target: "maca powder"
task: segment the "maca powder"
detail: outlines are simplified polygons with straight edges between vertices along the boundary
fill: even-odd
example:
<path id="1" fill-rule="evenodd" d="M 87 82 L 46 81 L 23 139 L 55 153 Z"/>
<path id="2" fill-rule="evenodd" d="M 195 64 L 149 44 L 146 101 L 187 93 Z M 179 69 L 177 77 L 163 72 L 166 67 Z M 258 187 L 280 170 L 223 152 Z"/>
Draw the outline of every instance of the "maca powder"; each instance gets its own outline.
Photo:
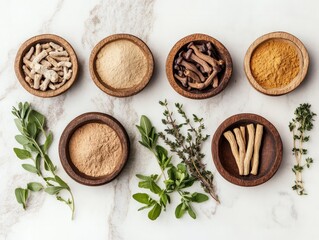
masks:
<path id="1" fill-rule="evenodd" d="M 116 132 L 110 127 L 105 124 L 97 123 L 88 123 L 77 129 L 73 134 L 70 140 L 69 145 L 69 150 L 70 158 L 76 168 L 81 172 L 89 176 L 95 177 L 99 177 L 111 174 L 118 169 L 121 161 L 122 155 L 122 145 L 120 140 Z"/>

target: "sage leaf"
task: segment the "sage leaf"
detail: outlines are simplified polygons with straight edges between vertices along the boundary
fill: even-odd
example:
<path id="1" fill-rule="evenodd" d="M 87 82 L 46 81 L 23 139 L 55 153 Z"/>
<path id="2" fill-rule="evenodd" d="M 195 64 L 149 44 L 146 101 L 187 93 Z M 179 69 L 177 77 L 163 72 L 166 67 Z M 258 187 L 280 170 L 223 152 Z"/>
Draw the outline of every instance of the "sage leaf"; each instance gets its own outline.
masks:
<path id="1" fill-rule="evenodd" d="M 32 191 L 35 192 L 37 192 L 43 189 L 43 185 L 41 183 L 35 182 L 31 182 L 27 184 L 27 188 Z"/>
<path id="2" fill-rule="evenodd" d="M 45 192 L 46 192 L 51 195 L 59 194 L 58 193 L 65 188 L 61 187 L 53 186 L 48 186 L 50 187 L 45 188 Z"/>
<path id="3" fill-rule="evenodd" d="M 182 217 L 184 215 L 185 211 L 184 205 L 185 204 L 181 203 L 176 207 L 175 212 L 176 219 L 177 217 L 178 219 Z"/>
<path id="4" fill-rule="evenodd" d="M 20 204 L 22 204 L 24 210 L 25 208 L 26 210 L 26 204 L 28 197 L 29 193 L 28 195 L 28 190 L 26 189 L 20 188 L 16 188 L 15 190 L 15 194 L 17 202 Z"/>
<path id="5" fill-rule="evenodd" d="M 22 160 L 31 158 L 32 156 L 30 152 L 24 149 L 15 148 L 13 149 L 17 157 Z"/>
<path id="6" fill-rule="evenodd" d="M 133 195 L 133 198 L 137 201 L 144 204 L 150 204 L 150 198 L 148 194 L 144 193 L 137 193 Z"/>
<path id="7" fill-rule="evenodd" d="M 51 132 L 50 132 L 47 137 L 45 142 L 43 146 L 43 151 L 46 152 L 47 152 L 48 149 L 51 145 L 53 140 L 53 136 Z"/>
<path id="8" fill-rule="evenodd" d="M 144 115 L 143 114 L 140 120 L 140 127 L 143 129 L 147 136 L 149 136 L 150 133 L 152 128 L 152 125 L 149 119 Z"/>
<path id="9" fill-rule="evenodd" d="M 40 113 L 34 110 L 32 110 L 29 115 L 29 122 L 31 122 L 35 123 L 38 128 L 43 128 L 45 121 L 45 117 Z"/>
<path id="10" fill-rule="evenodd" d="M 188 210 L 188 214 L 194 219 L 196 219 L 196 214 L 195 213 L 190 206 L 189 206 L 187 210 Z"/>
<path id="11" fill-rule="evenodd" d="M 29 143 L 29 141 L 25 136 L 21 135 L 16 135 L 15 138 L 18 143 L 22 145 L 25 145 Z"/>
<path id="12" fill-rule="evenodd" d="M 33 122 L 29 122 L 27 126 L 27 129 L 29 134 L 31 138 L 36 138 L 37 132 L 38 131 L 37 128 L 36 124 Z"/>
<path id="13" fill-rule="evenodd" d="M 154 220 L 156 220 L 160 214 L 161 212 L 161 206 L 157 203 L 156 203 L 153 208 L 152 208 L 148 214 L 149 219 Z"/>
<path id="14" fill-rule="evenodd" d="M 26 170 L 32 173 L 38 173 L 38 171 L 36 167 L 30 164 L 22 164 L 22 167 Z"/>
<path id="15" fill-rule="evenodd" d="M 194 202 L 200 203 L 208 200 L 209 199 L 207 195 L 200 193 L 193 193 L 192 196 L 191 201 Z"/>
<path id="16" fill-rule="evenodd" d="M 14 119 L 15 124 L 17 128 L 20 132 L 20 133 L 24 134 L 24 131 L 21 120 L 17 119 Z"/>

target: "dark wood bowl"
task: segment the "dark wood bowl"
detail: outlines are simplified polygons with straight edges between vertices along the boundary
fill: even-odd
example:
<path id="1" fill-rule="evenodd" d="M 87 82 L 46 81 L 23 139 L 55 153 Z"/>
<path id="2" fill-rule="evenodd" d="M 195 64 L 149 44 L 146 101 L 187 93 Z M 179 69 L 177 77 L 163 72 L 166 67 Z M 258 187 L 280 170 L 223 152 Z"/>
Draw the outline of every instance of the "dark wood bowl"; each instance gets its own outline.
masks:
<path id="1" fill-rule="evenodd" d="M 286 94 L 296 89 L 304 80 L 306 76 L 308 70 L 309 64 L 309 56 L 307 51 L 305 47 L 301 41 L 297 38 L 289 33 L 283 32 L 273 32 L 264 35 L 255 40 L 248 49 L 245 56 L 244 61 L 244 68 L 247 78 L 252 86 L 261 93 L 272 96 L 277 96 Z M 263 43 L 267 41 L 274 39 L 278 39 L 282 41 L 286 42 L 293 46 L 297 52 L 299 57 L 300 66 L 300 70 L 297 76 L 287 85 L 281 88 L 275 88 L 267 89 L 261 86 L 255 79 L 252 73 L 251 68 L 251 58 L 256 48 L 257 48 Z"/>
<path id="2" fill-rule="evenodd" d="M 169 53 L 166 62 L 166 74 L 170 84 L 176 92 L 188 98 L 195 99 L 204 99 L 212 97 L 218 94 L 225 89 L 230 79 L 232 74 L 233 68 L 232 60 L 230 54 L 223 44 L 214 38 L 210 36 L 203 34 L 196 33 L 185 37 L 178 41 L 173 47 Z M 219 80 L 219 84 L 217 88 L 208 87 L 208 88 L 201 90 L 193 89 L 189 90 L 183 86 L 179 81 L 175 79 L 173 70 L 174 65 L 174 61 L 177 55 L 182 48 L 186 48 L 189 43 L 192 42 L 200 43 L 204 41 L 211 42 L 214 46 L 217 53 L 220 58 L 225 61 L 225 68 L 222 72 L 218 74 Z"/>
<path id="3" fill-rule="evenodd" d="M 270 179 L 276 172 L 281 164 L 283 151 L 283 147 L 280 135 L 274 126 L 269 121 L 262 117 L 255 114 L 244 113 L 242 114 L 235 115 L 225 120 L 218 128 L 213 136 L 212 145 L 212 152 L 213 160 L 219 173 L 228 181 L 234 184 L 247 187 L 252 186 L 256 186 L 264 183 Z M 228 142 L 223 135 L 223 133 L 229 130 L 233 130 L 234 128 L 249 124 L 249 123 L 258 124 L 258 123 L 264 126 L 261 149 L 260 147 L 260 154 L 258 174 L 254 175 L 243 176 L 239 175 L 237 166 Z"/>
<path id="4" fill-rule="evenodd" d="M 153 74 L 154 68 L 154 61 L 153 56 L 151 51 L 146 44 L 140 39 L 135 36 L 128 34 L 115 34 L 105 38 L 98 43 L 93 49 L 90 56 L 89 64 L 90 74 L 95 84 L 103 91 L 108 94 L 112 96 L 119 97 L 126 97 L 134 95 L 140 92 L 146 87 L 150 80 Z M 121 39 L 130 41 L 139 47 L 143 52 L 147 60 L 148 64 L 148 68 L 147 72 L 144 77 L 139 84 L 131 88 L 123 89 L 117 89 L 110 86 L 103 82 L 97 72 L 96 67 L 96 62 L 97 56 L 100 50 L 106 45 L 114 41 L 121 40 Z"/>
<path id="5" fill-rule="evenodd" d="M 81 115 L 72 120 L 67 126 L 63 132 L 60 139 L 59 146 L 59 154 L 62 165 L 68 175 L 76 181 L 82 184 L 92 186 L 102 185 L 111 181 L 120 173 L 124 166 L 127 160 L 129 155 L 130 145 L 128 136 L 126 131 L 122 125 L 113 117 L 103 113 L 94 112 L 90 112 Z M 105 124 L 112 128 L 117 134 L 122 144 L 123 153 L 122 158 L 119 164 L 114 172 L 108 175 L 103 176 L 99 177 L 95 177 L 89 176 L 81 172 L 75 167 L 70 158 L 69 151 L 69 142 L 74 132 L 79 128 L 84 125 L 90 123 L 100 123 Z"/>
<path id="6" fill-rule="evenodd" d="M 50 34 L 41 34 L 43 35 L 38 35 L 31 38 L 22 44 L 17 53 L 15 60 L 15 65 L 14 67 L 16 75 L 20 83 L 23 87 L 25 89 L 30 93 L 36 96 L 46 98 L 57 96 L 63 93 L 69 89 L 73 84 L 77 78 L 78 70 L 78 60 L 75 52 L 71 45 L 67 41 L 61 37 L 56 35 Z M 23 58 L 32 46 L 34 46 L 39 43 L 46 43 L 51 42 L 58 44 L 64 48 L 68 53 L 70 57 L 72 64 L 72 76 L 61 88 L 54 90 L 40 91 L 42 90 L 33 89 L 25 80 L 25 75 L 22 68 L 23 64 Z"/>

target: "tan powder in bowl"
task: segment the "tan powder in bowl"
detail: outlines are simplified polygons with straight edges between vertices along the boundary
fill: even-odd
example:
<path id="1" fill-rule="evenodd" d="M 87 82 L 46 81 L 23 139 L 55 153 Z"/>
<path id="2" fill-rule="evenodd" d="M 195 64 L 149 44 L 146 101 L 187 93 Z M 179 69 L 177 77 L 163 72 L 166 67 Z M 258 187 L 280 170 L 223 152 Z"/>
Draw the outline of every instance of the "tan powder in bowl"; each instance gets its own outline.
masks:
<path id="1" fill-rule="evenodd" d="M 142 49 L 134 43 L 128 40 L 121 39 L 111 42 L 107 44 L 101 49 L 97 55 L 96 66 L 96 70 L 102 81 L 109 86 L 118 89 L 125 89 L 132 88 L 140 83 L 144 78 L 147 72 L 148 68 L 148 64 L 147 59 Z"/>
<path id="2" fill-rule="evenodd" d="M 70 158 L 76 168 L 81 172 L 89 176 L 95 177 L 99 177 L 111 174 L 118 168 L 122 157 L 122 145 L 118 136 L 116 132 L 110 127 L 105 124 L 97 123 L 88 123 L 77 129 L 73 134 L 70 140 L 69 145 L 69 150 Z"/>

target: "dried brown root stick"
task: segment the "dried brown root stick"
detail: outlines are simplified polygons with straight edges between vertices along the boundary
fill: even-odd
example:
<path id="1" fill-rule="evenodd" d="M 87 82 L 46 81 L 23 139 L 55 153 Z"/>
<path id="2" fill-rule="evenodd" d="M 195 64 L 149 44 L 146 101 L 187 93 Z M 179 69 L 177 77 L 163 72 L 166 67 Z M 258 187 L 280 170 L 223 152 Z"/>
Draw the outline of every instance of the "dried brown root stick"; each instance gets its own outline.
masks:
<path id="1" fill-rule="evenodd" d="M 235 159 L 239 172 L 240 175 L 243 175 L 243 169 L 241 168 L 239 155 L 237 143 L 234 134 L 230 131 L 228 131 L 223 134 L 225 138 L 226 138 L 230 145 L 232 153 Z"/>
<path id="2" fill-rule="evenodd" d="M 246 149 L 241 132 L 239 128 L 235 128 L 234 131 L 236 138 L 237 143 L 239 147 L 239 171 L 241 174 L 239 175 L 243 175 L 244 173 L 244 161 L 246 150 Z"/>
<path id="3" fill-rule="evenodd" d="M 254 148 L 255 129 L 255 128 L 253 124 L 249 124 L 248 126 L 247 124 L 248 136 L 248 140 L 246 153 L 244 161 L 244 175 L 248 175 L 250 171 L 250 163 L 251 161 Z"/>
<path id="4" fill-rule="evenodd" d="M 245 126 L 240 126 L 240 130 L 243 138 L 244 143 L 246 146 L 246 137 Z"/>
<path id="5" fill-rule="evenodd" d="M 259 161 L 259 153 L 262 139 L 263 133 L 263 125 L 257 124 L 256 131 L 255 139 L 254 144 L 254 151 L 252 161 L 252 167 L 251 174 L 256 175 L 257 175 L 258 171 Z"/>

